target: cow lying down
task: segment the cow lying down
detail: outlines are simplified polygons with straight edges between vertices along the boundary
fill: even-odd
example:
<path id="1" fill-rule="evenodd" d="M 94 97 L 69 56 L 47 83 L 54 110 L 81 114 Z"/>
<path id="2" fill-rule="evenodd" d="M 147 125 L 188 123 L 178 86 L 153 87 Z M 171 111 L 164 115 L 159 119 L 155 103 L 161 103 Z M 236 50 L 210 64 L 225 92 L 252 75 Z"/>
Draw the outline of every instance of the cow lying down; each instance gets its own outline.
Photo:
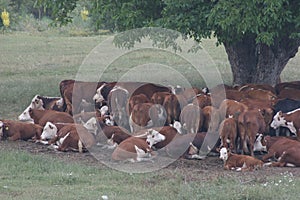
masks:
<path id="1" fill-rule="evenodd" d="M 146 138 L 143 137 L 145 136 L 138 137 L 140 136 L 132 136 L 126 139 L 119 144 L 116 148 L 112 154 L 112 159 L 117 160 L 128 160 L 132 162 L 149 161 L 151 161 L 157 154 L 152 151 L 151 147 L 156 144 L 165 140 L 167 138 L 166 137 L 157 131 L 152 129 L 148 129 L 146 133 Z"/>
<path id="2" fill-rule="evenodd" d="M 251 156 L 245 155 L 240 155 L 232 153 L 226 148 L 224 147 L 222 147 L 220 151 L 220 160 L 221 158 L 224 162 L 224 169 L 227 170 L 233 170 L 235 169 L 237 171 L 251 171 L 255 169 L 261 168 L 264 164 L 263 161 L 260 160 Z"/>
<path id="3" fill-rule="evenodd" d="M 0 123 L 0 138 L 3 139 L 7 139 L 13 141 L 20 140 L 39 139 L 41 135 L 43 129 L 44 128 L 36 124 L 22 122 L 10 120 L 1 120 Z"/>
<path id="4" fill-rule="evenodd" d="M 95 138 L 93 134 L 89 132 L 88 131 L 83 125 L 77 124 L 68 124 L 64 126 L 57 132 L 57 133 L 54 138 L 49 141 L 49 144 L 54 145 L 54 148 L 60 151 L 78 151 L 82 153 L 82 152 L 95 145 Z"/>

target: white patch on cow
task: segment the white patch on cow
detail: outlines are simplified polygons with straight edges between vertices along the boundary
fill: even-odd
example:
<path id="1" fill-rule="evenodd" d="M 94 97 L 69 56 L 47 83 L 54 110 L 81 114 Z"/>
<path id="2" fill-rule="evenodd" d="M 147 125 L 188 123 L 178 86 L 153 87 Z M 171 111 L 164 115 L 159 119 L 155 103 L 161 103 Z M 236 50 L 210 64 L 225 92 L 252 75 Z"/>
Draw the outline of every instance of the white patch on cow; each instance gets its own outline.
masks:
<path id="1" fill-rule="evenodd" d="M 202 91 L 204 94 L 208 94 L 209 90 L 206 86 L 205 88 L 202 89 Z"/>
<path id="2" fill-rule="evenodd" d="M 110 91 L 113 92 L 117 90 L 121 90 L 125 92 L 127 96 L 128 94 L 129 96 L 129 94 L 128 90 L 122 87 L 117 85 L 118 86 L 114 86 L 114 88 Z"/>
<path id="3" fill-rule="evenodd" d="M 136 153 L 137 154 L 136 161 L 140 162 L 141 161 L 146 161 L 150 160 L 151 154 L 152 153 L 146 152 L 142 149 L 141 149 L 135 145 L 134 145 Z"/>
<path id="4" fill-rule="evenodd" d="M 223 159 L 221 160 L 226 161 L 228 158 L 228 150 L 224 147 L 222 147 L 220 151 L 220 159 Z"/>
<path id="5" fill-rule="evenodd" d="M 81 140 L 79 138 L 78 143 L 78 150 L 81 154 L 83 151 L 83 145 Z"/>
<path id="6" fill-rule="evenodd" d="M 65 140 L 70 134 L 70 132 L 68 132 L 65 136 L 59 139 L 58 144 L 58 145 L 62 145 Z"/>
<path id="7" fill-rule="evenodd" d="M 64 102 L 63 98 L 60 98 L 60 99 L 56 101 L 56 105 L 60 107 L 62 107 L 64 103 Z"/>
<path id="8" fill-rule="evenodd" d="M 48 140 L 54 138 L 57 133 L 57 129 L 58 130 L 56 126 L 52 123 L 51 122 L 47 122 L 43 129 L 43 131 L 41 135 L 41 139 L 44 140 Z"/>
<path id="9" fill-rule="evenodd" d="M 300 108 L 299 108 L 295 109 L 295 110 L 285 113 L 289 115 L 295 113 L 295 112 L 300 111 Z"/>
<path id="10" fill-rule="evenodd" d="M 107 115 L 109 110 L 108 106 L 106 104 L 104 107 L 103 105 L 100 109 L 100 115 L 103 116 Z"/>
<path id="11" fill-rule="evenodd" d="M 3 128 L 4 124 L 1 120 L 0 122 L 0 137 L 3 137 Z"/>
<path id="12" fill-rule="evenodd" d="M 295 167 L 297 166 L 291 163 L 287 163 L 286 166 L 289 167 Z"/>
<path id="13" fill-rule="evenodd" d="M 83 124 L 83 125 L 88 131 L 89 132 L 94 134 L 95 136 L 97 133 L 98 128 L 97 125 L 98 121 L 97 120 L 95 117 L 90 118 L 86 123 Z"/>
<path id="14" fill-rule="evenodd" d="M 101 93 L 102 90 L 105 85 L 106 87 L 106 84 L 101 85 L 96 91 L 96 93 L 93 98 L 93 99 L 96 103 L 100 103 L 104 101 L 105 100 Z"/>
<path id="15" fill-rule="evenodd" d="M 226 142 L 229 143 L 231 142 L 230 139 L 226 139 Z"/>
<path id="16" fill-rule="evenodd" d="M 160 142 L 165 140 L 166 138 L 166 137 L 157 131 L 152 129 L 149 129 L 147 133 L 147 137 L 146 141 L 150 147 L 151 147 L 156 144 Z"/>
<path id="17" fill-rule="evenodd" d="M 114 121 L 112 116 L 110 115 L 106 117 L 105 120 L 105 124 L 109 126 L 113 126 L 114 125 Z"/>
<path id="18" fill-rule="evenodd" d="M 266 153 L 267 149 L 266 146 L 262 145 L 262 142 L 263 134 L 259 134 L 259 135 L 256 139 L 254 144 L 253 151 L 265 151 Z"/>
<path id="19" fill-rule="evenodd" d="M 129 124 L 131 133 L 135 132 L 134 131 L 134 121 L 132 119 L 132 114 L 131 112 L 129 119 Z"/>
<path id="20" fill-rule="evenodd" d="M 176 129 L 179 134 L 183 134 L 182 127 L 181 123 L 178 121 L 174 121 L 174 123 L 172 124 L 170 124 L 170 126 Z"/>

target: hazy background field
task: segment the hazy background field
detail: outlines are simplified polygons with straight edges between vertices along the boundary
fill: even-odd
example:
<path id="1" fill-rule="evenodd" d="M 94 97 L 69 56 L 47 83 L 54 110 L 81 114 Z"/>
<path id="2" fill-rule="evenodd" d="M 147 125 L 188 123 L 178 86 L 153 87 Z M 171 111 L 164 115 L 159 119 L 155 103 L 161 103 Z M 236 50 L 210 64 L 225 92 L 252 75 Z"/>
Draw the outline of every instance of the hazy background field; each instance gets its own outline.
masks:
<path id="1" fill-rule="evenodd" d="M 23 151 L 0 148 L 0 199 L 101 199 L 101 195 L 106 195 L 111 199 L 298 199 L 300 178 L 290 174 L 288 169 L 284 170 L 286 174 L 276 174 L 266 177 L 256 177 L 255 171 L 247 175 L 250 181 L 241 183 L 240 175 L 235 173 L 228 173 L 230 176 L 219 175 L 203 178 L 200 171 L 193 169 L 193 174 L 189 173 L 189 169 L 164 169 L 157 172 L 146 174 L 128 174 L 109 169 L 102 165 L 96 166 L 90 166 L 83 163 L 61 161 L 46 155 L 33 155 Z M 28 105 L 33 96 L 37 94 L 51 96 L 59 96 L 58 84 L 61 80 L 75 78 L 80 65 L 88 53 L 98 44 L 109 36 L 102 35 L 85 37 L 84 36 L 68 37 L 64 35 L 47 33 L 13 32 L 0 35 L 0 118 L 15 119 Z M 103 77 L 107 81 L 118 80 L 122 74 L 141 61 L 162 61 L 167 60 L 166 65 L 176 66 L 192 85 L 202 87 L 204 82 L 195 74 L 185 61 L 175 57 L 171 60 L 168 54 L 158 54 L 151 52 L 133 54 L 121 61 L 122 65 L 115 63 L 108 69 Z M 206 39 L 202 44 L 213 59 L 221 73 L 224 83 L 231 84 L 232 76 L 223 46 L 215 47 L 215 39 Z M 299 80 L 299 73 L 300 55 L 291 60 L 281 76 L 283 81 Z M 0 147 L 8 143 L 1 141 Z M 219 170 L 223 170 L 221 164 Z"/>

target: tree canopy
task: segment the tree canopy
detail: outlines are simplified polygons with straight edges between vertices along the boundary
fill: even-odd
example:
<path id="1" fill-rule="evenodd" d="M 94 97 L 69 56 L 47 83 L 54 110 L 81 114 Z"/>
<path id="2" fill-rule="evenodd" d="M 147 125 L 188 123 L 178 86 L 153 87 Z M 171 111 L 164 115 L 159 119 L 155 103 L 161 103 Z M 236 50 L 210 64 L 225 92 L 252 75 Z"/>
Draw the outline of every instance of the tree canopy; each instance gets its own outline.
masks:
<path id="1" fill-rule="evenodd" d="M 279 80 L 280 74 L 286 64 L 290 58 L 295 56 L 300 45 L 300 1 L 296 0 L 254 0 L 250 1 L 238 0 L 154 0 L 150 1 L 146 0 L 94 0 L 91 6 L 91 16 L 95 24 L 97 29 L 104 28 L 114 31 L 123 31 L 136 28 L 147 27 L 162 27 L 178 31 L 187 37 L 192 38 L 197 41 L 213 36 L 217 38 L 219 44 L 224 44 L 232 69 L 235 83 L 241 84 L 251 82 L 276 84 Z M 57 22 L 63 24 L 69 21 L 70 19 L 68 14 L 74 9 L 74 5 L 81 0 L 64 0 L 58 1 L 44 0 L 52 10 Z M 274 68 L 275 72 L 270 74 L 271 68 Z M 247 76 L 242 74 L 246 72 Z"/>

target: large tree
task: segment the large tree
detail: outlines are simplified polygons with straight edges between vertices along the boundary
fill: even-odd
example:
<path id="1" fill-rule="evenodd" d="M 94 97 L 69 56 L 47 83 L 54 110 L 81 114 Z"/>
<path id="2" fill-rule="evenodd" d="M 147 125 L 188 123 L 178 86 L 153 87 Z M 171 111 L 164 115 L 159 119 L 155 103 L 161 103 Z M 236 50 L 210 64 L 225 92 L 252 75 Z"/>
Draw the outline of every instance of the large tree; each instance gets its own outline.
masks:
<path id="1" fill-rule="evenodd" d="M 204 38 L 214 36 L 218 39 L 218 44 L 223 44 L 226 50 L 233 74 L 233 84 L 258 83 L 267 83 L 273 85 L 279 82 L 281 73 L 290 58 L 295 56 L 300 45 L 300 0 L 253 0 L 249 1 L 241 0 L 145 0 L 95 0 L 92 9 L 92 16 L 98 27 L 104 26 L 114 31 L 122 31 L 130 29 L 151 26 L 162 27 L 178 31 L 184 35 L 198 41 Z M 80 0 L 67 0 L 68 4 L 63 1 L 57 1 L 45 0 L 49 2 L 49 6 L 55 6 L 57 12 L 56 14 L 59 22 L 64 22 L 65 19 L 69 19 L 68 14 L 74 6 L 66 7 Z"/>

